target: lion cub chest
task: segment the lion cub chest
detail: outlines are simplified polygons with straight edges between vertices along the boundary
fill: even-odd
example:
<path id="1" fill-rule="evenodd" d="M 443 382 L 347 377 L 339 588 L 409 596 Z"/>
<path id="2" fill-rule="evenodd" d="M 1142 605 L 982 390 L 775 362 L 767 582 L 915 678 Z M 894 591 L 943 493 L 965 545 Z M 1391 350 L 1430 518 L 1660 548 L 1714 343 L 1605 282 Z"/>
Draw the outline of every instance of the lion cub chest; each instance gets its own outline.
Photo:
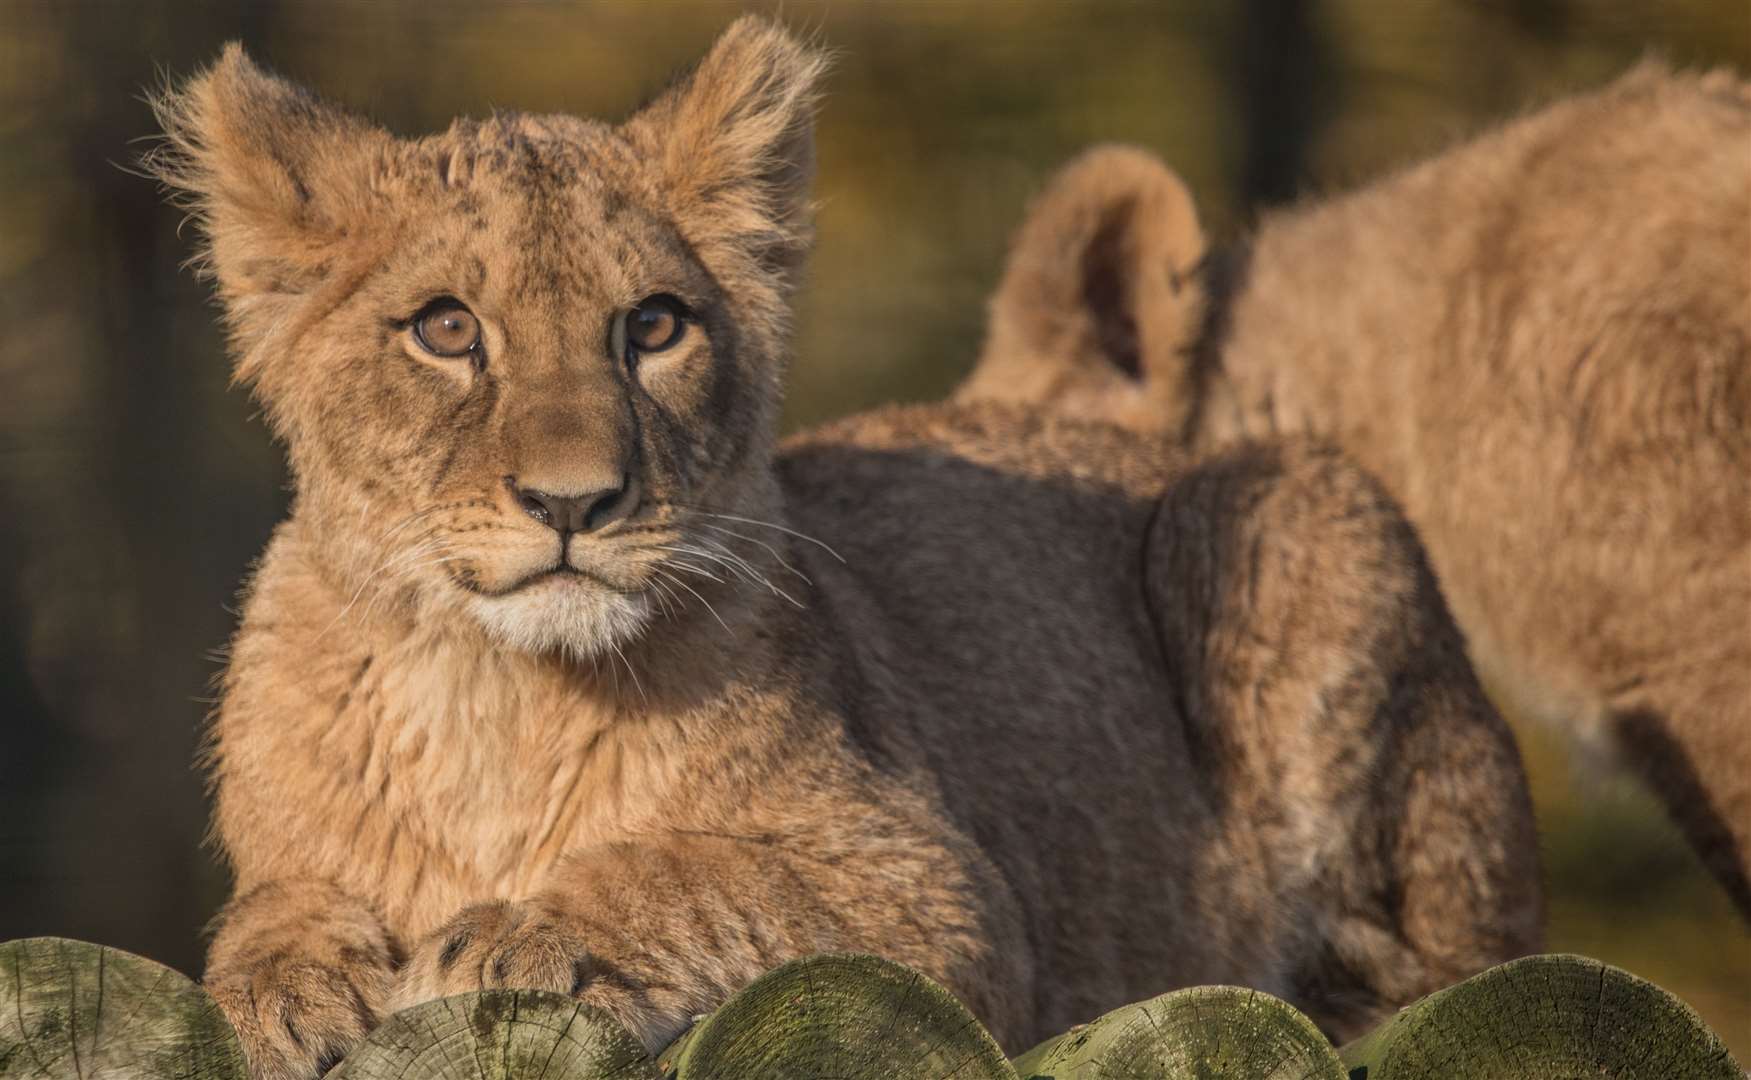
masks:
<path id="1" fill-rule="evenodd" d="M 220 832 L 239 864 L 328 876 L 354 894 L 372 900 L 399 933 L 417 935 L 435 927 L 465 902 L 532 895 L 567 852 L 623 834 L 634 813 L 662 802 L 611 707 L 583 691 L 575 674 L 455 643 L 421 641 L 301 666 L 296 707 L 288 710 L 285 686 L 271 708 L 254 709 L 255 694 L 229 696 L 219 727 Z M 244 690 L 266 672 L 244 672 Z"/>

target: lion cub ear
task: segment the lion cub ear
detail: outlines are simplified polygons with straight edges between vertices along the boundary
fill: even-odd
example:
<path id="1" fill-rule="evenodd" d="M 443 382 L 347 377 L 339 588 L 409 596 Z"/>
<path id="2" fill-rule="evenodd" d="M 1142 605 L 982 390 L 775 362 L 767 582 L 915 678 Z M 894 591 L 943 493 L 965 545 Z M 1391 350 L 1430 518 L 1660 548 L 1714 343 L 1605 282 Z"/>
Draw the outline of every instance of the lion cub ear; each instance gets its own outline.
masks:
<path id="1" fill-rule="evenodd" d="M 682 231 L 709 262 L 713 255 L 746 258 L 787 280 L 798 266 L 810 240 L 809 188 L 813 173 L 813 115 L 820 80 L 829 63 L 826 55 L 799 42 L 780 26 L 760 16 L 743 16 L 730 24 L 695 68 L 625 123 L 621 131 L 655 167 L 664 200 Z"/>
<path id="2" fill-rule="evenodd" d="M 166 186 L 173 202 L 190 210 L 205 240 L 193 263 L 214 278 L 236 332 L 247 342 L 254 328 L 275 322 L 283 303 L 308 291 L 325 276 L 337 245 L 369 220 L 373 165 L 391 140 L 387 134 L 255 66 L 237 43 L 230 43 L 211 67 L 151 100 L 165 138 L 142 158 L 143 167 Z"/>
<path id="3" fill-rule="evenodd" d="M 1153 155 L 1136 148 L 1113 145 L 1090 149 L 1061 170 L 1032 204 L 1012 243 L 1004 276 L 990 304 L 986 341 L 978 364 L 958 396 L 1044 405 L 1066 413 L 1152 431 L 1178 431 L 1186 420 L 1192 349 L 1201 331 L 1206 295 L 1195 269 L 1205 253 L 1205 241 L 1189 191 L 1175 173 Z"/>

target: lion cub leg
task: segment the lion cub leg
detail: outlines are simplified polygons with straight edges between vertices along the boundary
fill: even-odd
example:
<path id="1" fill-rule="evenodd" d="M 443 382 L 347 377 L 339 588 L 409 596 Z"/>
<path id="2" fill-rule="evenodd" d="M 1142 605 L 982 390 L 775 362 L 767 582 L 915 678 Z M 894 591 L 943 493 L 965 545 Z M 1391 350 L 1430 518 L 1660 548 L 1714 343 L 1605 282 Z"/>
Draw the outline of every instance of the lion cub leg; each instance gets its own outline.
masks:
<path id="1" fill-rule="evenodd" d="M 239 1034 L 254 1080 L 306 1080 L 327 1070 L 383 1017 L 399 957 L 396 946 L 380 919 L 362 904 L 331 885 L 317 881 L 269 883 L 243 892 L 225 907 L 208 958 L 204 984 Z"/>
<path id="2" fill-rule="evenodd" d="M 1204 909 L 1245 921 L 1275 965 L 1276 985 L 1340 1041 L 1361 1033 L 1396 1006 L 1539 946 L 1542 906 L 1537 844 L 1526 781 L 1512 734 L 1484 697 L 1409 522 L 1373 480 L 1330 448 L 1291 442 L 1229 450 L 1185 474 L 1167 493 L 1149 539 L 1147 583 L 1162 646 L 1181 692 L 1177 710 L 1214 818 L 1214 837 L 1200 881 Z"/>
<path id="3" fill-rule="evenodd" d="M 1717 626 L 1699 614 L 1693 640 L 1672 651 L 1687 661 L 1640 681 L 1609 699 L 1607 715 L 1611 731 L 1627 762 L 1664 798 L 1676 823 L 1747 920 L 1751 920 L 1751 749 L 1751 647 L 1743 626 L 1730 626 L 1731 614 Z M 1732 566 L 1733 578 L 1718 581 L 1716 610 L 1726 613 L 1751 611 L 1751 594 L 1735 605 L 1732 595 L 1751 593 L 1751 576 Z"/>

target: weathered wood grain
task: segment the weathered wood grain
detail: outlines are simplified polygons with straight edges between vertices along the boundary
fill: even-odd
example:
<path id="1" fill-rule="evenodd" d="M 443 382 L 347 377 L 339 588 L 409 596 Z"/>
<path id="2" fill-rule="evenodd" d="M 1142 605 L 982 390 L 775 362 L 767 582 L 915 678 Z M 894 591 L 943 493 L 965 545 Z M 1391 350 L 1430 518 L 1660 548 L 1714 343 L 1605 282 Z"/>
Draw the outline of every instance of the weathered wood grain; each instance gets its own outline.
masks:
<path id="1" fill-rule="evenodd" d="M 397 1013 L 377 1028 L 328 1075 L 333 1080 L 574 1080 L 657 1080 L 657 1070 L 638 1042 L 611 1016 L 557 993 L 529 990 L 488 990 L 431 1001 Z"/>
<path id="2" fill-rule="evenodd" d="M 1406 1007 L 1374 1031 L 1339 1052 L 1352 1080 L 1504 1080 L 1523 1077 L 1577 1080 L 1679 1078 L 1690 1080 L 1740 1080 L 1743 1074 L 1717 1036 L 1678 998 L 1620 969 L 1583 957 L 1557 954 L 1527 957 L 1501 965 Z"/>
<path id="3" fill-rule="evenodd" d="M 196 984 L 167 967 L 119 950 L 66 939 L 46 937 L 0 942 L 0 1080 L 95 1078 L 131 1080 L 246 1080 L 245 1060 L 237 1038 L 214 1002 Z"/>
<path id="4" fill-rule="evenodd" d="M 1232 987 L 1195 987 L 1116 1010 L 1007 1061 L 988 1033 L 948 992 L 921 974 L 870 955 L 814 956 L 784 965 L 750 984 L 653 1060 L 613 1018 L 562 995 L 536 991 L 487 990 L 423 1004 L 390 1017 L 329 1075 L 335 1080 L 971 1080 L 1513 1080 L 1522 1078 L 1739 1080 L 1744 1074 L 1720 1041 L 1686 1004 L 1652 984 L 1598 961 L 1567 955 L 1531 956 L 1490 970 L 1403 1009 L 1371 1034 L 1335 1052 L 1307 1017 L 1269 994 Z M 99 1078 L 138 1080 L 248 1080 L 243 1055 L 221 1012 L 199 987 L 168 968 L 117 950 L 65 939 L 33 938 L 0 944 L 0 1080 Z"/>
<path id="5" fill-rule="evenodd" d="M 668 1080 L 922 1080 L 1016 1080 L 1011 1066 L 984 1027 L 946 990 L 922 974 L 892 962 L 866 955 L 825 954 L 790 962 L 759 978 L 709 1015 L 660 1056 L 657 1063 Z"/>
<path id="6" fill-rule="evenodd" d="M 1227 986 L 1205 986 L 1179 990 L 1116 1010 L 1044 1043 L 1014 1060 L 1020 1080 L 1205 1080 L 1222 1077 L 1237 1080 L 1344 1080 L 1345 1072 L 1333 1048 L 1311 1020 L 1284 1001 L 1259 991 Z"/>

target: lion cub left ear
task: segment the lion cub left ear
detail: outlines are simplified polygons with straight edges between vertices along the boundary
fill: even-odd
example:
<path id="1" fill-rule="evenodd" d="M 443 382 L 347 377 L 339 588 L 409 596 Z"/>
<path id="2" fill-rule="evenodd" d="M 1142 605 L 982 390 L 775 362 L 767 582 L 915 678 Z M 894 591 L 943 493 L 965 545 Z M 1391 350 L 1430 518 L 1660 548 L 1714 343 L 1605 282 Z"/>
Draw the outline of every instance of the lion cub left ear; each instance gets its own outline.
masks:
<path id="1" fill-rule="evenodd" d="M 1190 413 L 1193 348 L 1202 331 L 1207 289 L 1197 269 L 1207 250 L 1191 195 L 1177 175 L 1154 155 L 1131 146 L 1109 145 L 1090 149 L 1062 169 L 1033 203 L 1013 239 L 1004 276 L 990 303 L 986 340 L 979 362 L 956 396 L 1046 407 L 1057 412 L 1152 432 L 1180 433 Z"/>
<path id="2" fill-rule="evenodd" d="M 684 234 L 710 264 L 713 255 L 752 258 L 761 270 L 776 273 L 787 284 L 806 251 L 810 237 L 809 189 L 813 174 L 813 113 L 828 57 L 796 40 L 780 26 L 760 16 L 743 16 L 729 26 L 694 70 L 622 125 L 622 132 L 655 167 L 664 200 Z"/>

